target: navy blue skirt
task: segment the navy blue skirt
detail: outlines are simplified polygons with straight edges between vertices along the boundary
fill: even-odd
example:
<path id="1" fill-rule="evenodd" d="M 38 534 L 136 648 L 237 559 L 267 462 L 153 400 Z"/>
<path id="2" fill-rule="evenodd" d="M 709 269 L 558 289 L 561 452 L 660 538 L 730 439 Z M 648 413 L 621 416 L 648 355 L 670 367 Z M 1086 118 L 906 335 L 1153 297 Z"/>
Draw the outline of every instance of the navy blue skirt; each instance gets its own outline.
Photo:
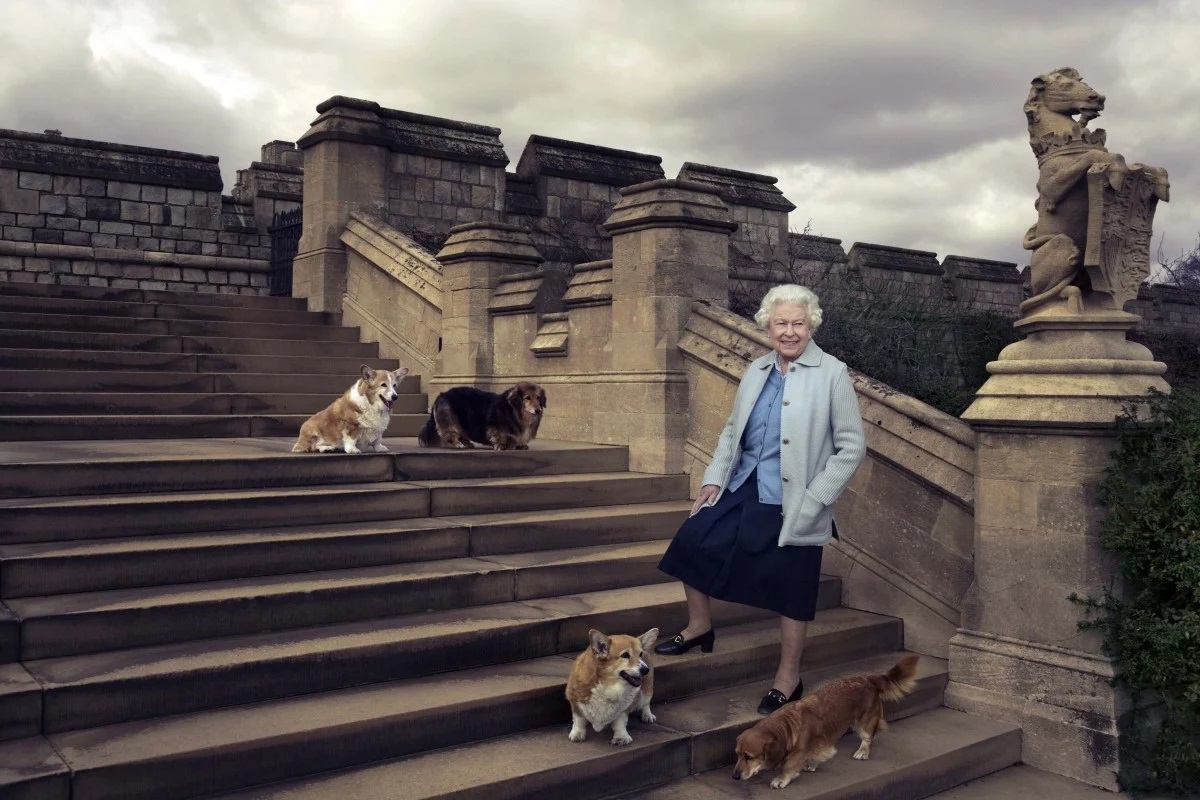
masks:
<path id="1" fill-rule="evenodd" d="M 752 473 L 737 491 L 724 493 L 716 505 L 702 509 L 683 523 L 659 564 L 660 570 L 711 597 L 769 610 L 799 621 L 811 621 L 815 615 L 823 548 L 819 545 L 778 547 L 777 541 L 782 525 L 782 506 L 758 502 L 757 473 Z"/>

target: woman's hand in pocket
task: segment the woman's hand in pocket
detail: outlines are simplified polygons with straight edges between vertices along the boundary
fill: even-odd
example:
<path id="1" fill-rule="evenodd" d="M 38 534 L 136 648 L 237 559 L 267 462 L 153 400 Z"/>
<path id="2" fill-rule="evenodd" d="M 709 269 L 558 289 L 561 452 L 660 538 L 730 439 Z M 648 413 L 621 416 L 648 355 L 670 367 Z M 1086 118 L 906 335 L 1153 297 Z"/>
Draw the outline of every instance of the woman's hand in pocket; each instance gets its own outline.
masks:
<path id="1" fill-rule="evenodd" d="M 708 484 L 709 485 L 703 485 L 688 517 L 694 516 L 701 508 L 712 504 L 715 500 L 720 490 L 720 486 Z"/>

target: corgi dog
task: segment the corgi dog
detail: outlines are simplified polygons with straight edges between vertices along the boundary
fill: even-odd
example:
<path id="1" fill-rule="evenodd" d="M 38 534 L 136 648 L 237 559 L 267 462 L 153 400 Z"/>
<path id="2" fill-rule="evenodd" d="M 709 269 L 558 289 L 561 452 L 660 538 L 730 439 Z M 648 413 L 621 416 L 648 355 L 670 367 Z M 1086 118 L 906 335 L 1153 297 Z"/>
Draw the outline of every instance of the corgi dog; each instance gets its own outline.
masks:
<path id="1" fill-rule="evenodd" d="M 784 788 L 803 771 L 813 771 L 836 754 L 835 744 L 851 728 L 860 736 L 860 745 L 852 757 L 857 760 L 869 760 L 872 740 L 876 732 L 887 728 L 883 713 L 883 701 L 896 701 L 914 689 L 918 655 L 907 655 L 899 660 L 886 674 L 853 676 L 830 682 L 809 696 L 785 705 L 739 735 L 735 747 L 737 761 L 732 776 L 734 780 L 748 780 L 764 769 L 780 768 L 780 772 L 771 782 L 772 788 Z"/>
<path id="2" fill-rule="evenodd" d="M 573 722 L 568 738 L 574 742 L 584 741 L 588 723 L 597 731 L 612 725 L 612 745 L 626 745 L 633 741 L 627 730 L 628 716 L 636 710 L 643 722 L 653 723 L 656 719 L 650 707 L 653 690 L 653 669 L 643 658 L 643 654 L 653 646 L 658 636 L 659 630 L 655 627 L 638 637 L 627 635 L 608 636 L 594 629 L 589 630 L 589 646 L 575 659 L 566 687 L 566 696 L 571 708 Z"/>
<path id="3" fill-rule="evenodd" d="M 359 378 L 346 392 L 327 407 L 310 417 L 302 426 L 292 452 L 329 452 L 340 449 L 349 454 L 360 453 L 363 449 L 381 453 L 388 450 L 381 440 L 390 422 L 392 405 L 398 396 L 398 384 L 410 371 L 403 367 L 395 371 L 377 370 L 362 364 Z"/>

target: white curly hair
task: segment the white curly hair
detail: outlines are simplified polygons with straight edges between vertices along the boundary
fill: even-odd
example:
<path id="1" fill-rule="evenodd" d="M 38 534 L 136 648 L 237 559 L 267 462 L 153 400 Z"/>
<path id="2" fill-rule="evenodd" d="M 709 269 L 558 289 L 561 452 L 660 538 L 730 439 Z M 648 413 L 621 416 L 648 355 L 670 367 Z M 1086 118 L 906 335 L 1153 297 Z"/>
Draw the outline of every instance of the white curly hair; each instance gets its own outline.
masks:
<path id="1" fill-rule="evenodd" d="M 796 284 L 782 284 L 771 288 L 762 299 L 759 310 L 754 317 L 755 322 L 761 329 L 766 330 L 776 307 L 782 304 L 792 304 L 804 306 L 811 334 L 815 334 L 822 323 L 823 315 L 816 294 L 807 288 Z"/>

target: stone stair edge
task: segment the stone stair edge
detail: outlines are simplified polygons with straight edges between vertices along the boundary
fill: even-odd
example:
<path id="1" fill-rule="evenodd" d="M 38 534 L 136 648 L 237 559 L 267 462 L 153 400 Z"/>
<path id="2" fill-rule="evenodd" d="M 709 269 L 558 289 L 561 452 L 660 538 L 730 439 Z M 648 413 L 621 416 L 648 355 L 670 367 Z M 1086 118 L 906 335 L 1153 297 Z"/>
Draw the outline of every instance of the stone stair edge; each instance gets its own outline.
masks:
<path id="1" fill-rule="evenodd" d="M 124 502 L 151 504 L 210 499 L 237 499 L 261 496 L 280 496 L 315 493 L 331 495 L 369 491 L 435 491 L 520 486 L 538 486 L 596 481 L 615 483 L 642 480 L 677 482 L 688 479 L 686 475 L 662 475 L 629 471 L 614 472 L 584 472 L 463 479 L 408 479 L 310 486 L 302 485 L 236 489 L 186 490 L 147 493 L 105 494 L 102 499 L 105 504 Z M 94 494 L 55 496 L 0 499 L 0 510 L 24 507 L 62 507 L 94 503 Z M 465 480 L 472 482 L 464 486 Z"/>
<path id="2" fill-rule="evenodd" d="M 287 310 L 304 310 L 307 302 L 301 298 L 272 296 L 259 294 L 249 295 L 212 292 L 185 292 L 157 289 L 69 286 L 58 284 L 31 284 L 5 281 L 0 283 L 0 296 L 31 297 L 54 299 L 81 299 L 112 302 L 133 302 L 173 304 L 178 300 L 195 300 L 195 304 L 204 305 L 262 308 L 277 308 Z"/>
<path id="3" fill-rule="evenodd" d="M 336 730 L 353 729 L 352 738 L 364 739 L 371 729 L 386 737 L 387 727 L 434 723 L 441 716 L 486 715 L 491 726 L 480 739 L 463 739 L 479 729 L 478 722 L 452 733 L 459 741 L 419 742 L 438 746 L 413 748 L 408 735 L 391 733 L 390 738 L 405 742 L 400 753 L 375 750 L 347 756 L 361 758 L 360 765 L 381 756 L 393 758 L 425 754 L 437 749 L 475 743 L 492 735 L 515 734 L 557 724 L 564 737 L 570 721 L 567 704 L 562 695 L 574 652 L 510 663 L 499 670 L 483 667 L 396 683 L 377 684 L 263 702 L 252 709 L 215 709 L 153 720 L 153 725 L 131 722 L 48 735 L 50 740 L 69 762 L 85 758 L 93 743 L 131 739 L 159 749 L 157 753 L 142 752 L 141 759 L 169 754 L 200 760 L 235 749 L 284 748 L 301 747 L 324 730 L 316 720 L 333 722 Z M 671 716 L 670 708 L 698 696 L 693 693 L 661 692 L 672 676 L 705 669 L 700 661 L 659 665 L 658 707 Z M 852 658 L 803 672 L 809 677 L 820 672 L 849 676 L 901 655 L 882 651 L 869 656 Z M 712 694 L 754 694 L 770 667 L 763 661 L 759 678 L 714 689 Z M 924 685 L 945 685 L 945 663 L 919 678 Z M 740 730 L 760 718 L 751 711 L 733 722 Z M 691 737 L 705 732 L 674 729 L 660 723 L 659 728 Z M 756 632 L 773 626 L 750 622 L 739 629 Z M 102 761 L 84 762 L 91 770 L 101 766 Z M 188 729 L 197 726 L 199 737 L 187 735 Z M 421 697 L 414 702 L 410 695 L 420 692 Z M 256 717 L 239 724 L 249 714 Z"/>
<path id="4" fill-rule="evenodd" d="M 618 749 L 606 743 L 569 743 L 559 727 L 548 727 L 314 776 L 212 796 L 209 800 L 285 799 L 314 800 L 353 793 L 357 800 L 381 800 L 395 796 L 394 788 L 402 782 L 416 790 L 405 794 L 409 798 L 486 798 L 497 799 L 571 797 L 587 800 L 618 797 L 628 798 L 692 775 L 694 737 L 633 723 L 634 743 Z M 881 756 L 887 740 L 881 736 L 874 761 L 855 762 L 843 751 L 838 766 L 802 776 L 792 785 L 819 784 L 827 791 L 807 797 L 836 800 L 868 796 L 917 798 L 923 796 L 921 787 L 905 785 L 905 794 L 886 794 L 893 780 L 927 785 L 929 793 L 993 771 L 1020 760 L 1020 734 L 1016 729 L 940 707 L 898 722 L 890 735 L 920 741 L 939 728 L 954 726 L 958 736 L 933 746 L 893 750 L 891 760 Z M 770 774 L 724 793 L 702 775 L 694 782 L 712 793 L 677 796 L 698 798 L 771 797 L 780 795 L 768 785 Z M 943 770 L 944 779 L 929 781 L 928 773 Z M 729 782 L 729 772 L 723 769 L 715 781 Z"/>

